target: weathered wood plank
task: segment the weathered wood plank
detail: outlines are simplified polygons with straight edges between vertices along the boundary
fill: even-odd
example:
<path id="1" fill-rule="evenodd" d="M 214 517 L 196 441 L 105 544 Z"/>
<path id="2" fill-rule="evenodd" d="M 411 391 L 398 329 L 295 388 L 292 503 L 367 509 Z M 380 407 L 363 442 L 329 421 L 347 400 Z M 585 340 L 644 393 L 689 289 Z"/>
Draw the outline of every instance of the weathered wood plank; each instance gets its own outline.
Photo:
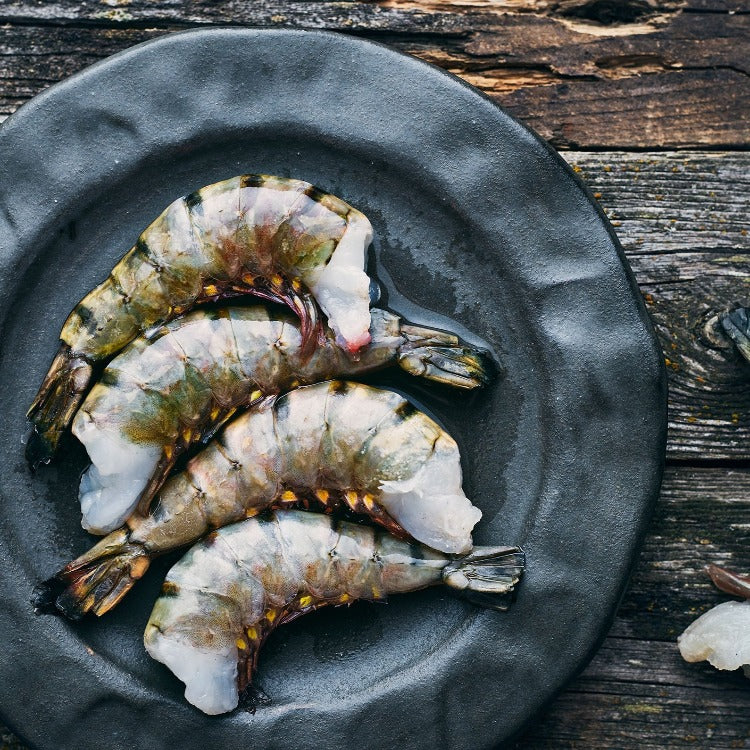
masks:
<path id="1" fill-rule="evenodd" d="M 634 0 L 619 5 L 596 0 L 549 3 L 508 3 L 306 2 L 211 3 L 205 0 L 190 3 L 147 0 L 33 2 L 0 2 L 0 86 L 0 114 L 8 114 L 28 97 L 99 58 L 169 30 L 217 23 L 331 29 L 377 39 L 445 68 L 477 86 L 560 148 L 664 148 L 692 146 L 735 147 L 750 145 L 750 14 L 718 12 L 683 12 L 677 3 Z"/>
<path id="2" fill-rule="evenodd" d="M 720 750 L 747 746 L 750 727 L 747 718 L 750 682 L 739 673 L 718 672 L 705 664 L 687 664 L 679 657 L 675 642 L 677 635 L 704 610 L 730 598 L 714 589 L 703 569 L 710 561 L 750 570 L 750 470 L 702 469 L 674 466 L 667 469 L 660 498 L 637 567 L 610 634 L 587 668 L 540 718 L 518 744 L 518 750 L 557 750 L 561 748 L 590 748 L 618 750 L 641 748 L 705 747 Z"/>
<path id="3" fill-rule="evenodd" d="M 708 666 L 683 664 L 673 644 L 608 638 L 585 674 L 557 699 L 549 713 L 537 720 L 533 729 L 516 746 L 516 750 L 660 750 L 689 747 L 722 750 L 747 747 L 748 737 L 747 705 L 750 694 L 746 678 L 736 674 L 717 674 Z"/>
<path id="4" fill-rule="evenodd" d="M 506 109 L 536 130 L 558 148 L 614 148 L 619 143 L 631 148 L 639 143 L 646 148 L 675 148 L 687 145 L 735 148 L 745 147 L 749 141 L 750 81 L 746 74 L 733 70 L 664 73 L 611 81 L 581 81 L 574 85 L 565 83 L 549 86 L 545 96 L 538 90 L 526 87 L 515 90 L 499 101 Z M 636 129 L 640 129 L 640 138 L 632 138 Z"/>
<path id="5" fill-rule="evenodd" d="M 623 639 L 634 638 L 670 642 L 700 613 L 728 598 L 714 587 L 705 572 L 706 565 L 713 563 L 744 571 L 750 571 L 750 469 L 702 468 L 671 464 L 666 470 L 662 488 L 637 567 L 610 635 Z"/>
<path id="6" fill-rule="evenodd" d="M 715 325 L 717 314 L 739 304 L 750 305 L 750 241 L 747 208 L 750 203 L 750 154 L 625 154 L 569 153 L 567 158 L 594 193 L 614 223 L 644 296 L 667 359 L 670 393 L 669 456 L 674 459 L 750 459 L 750 365 L 742 359 Z"/>
<path id="7" fill-rule="evenodd" d="M 473 23 L 473 28 L 501 14 L 516 13 L 584 20 L 604 26 L 615 26 L 649 21 L 664 22 L 663 15 L 683 12 L 742 13 L 750 10 L 749 0 L 620 0 L 616 3 L 599 0 L 262 0 L 215 3 L 209 0 L 31 0 L 4 0 L 0 5 L 0 19 L 12 22 L 60 24 L 89 23 L 108 25 L 141 23 L 158 24 L 264 24 L 284 21 L 301 25 L 327 26 L 333 23 L 371 28 L 381 25 L 391 29 L 442 32 Z"/>

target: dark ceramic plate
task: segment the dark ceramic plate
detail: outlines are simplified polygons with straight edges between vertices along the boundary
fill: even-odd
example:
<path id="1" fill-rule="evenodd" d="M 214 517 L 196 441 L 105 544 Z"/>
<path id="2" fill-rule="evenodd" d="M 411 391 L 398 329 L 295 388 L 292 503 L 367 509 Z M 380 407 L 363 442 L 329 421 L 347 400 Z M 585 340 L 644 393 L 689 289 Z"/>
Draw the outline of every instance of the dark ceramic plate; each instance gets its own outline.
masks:
<path id="1" fill-rule="evenodd" d="M 552 150 L 473 89 L 432 67 L 369 42 L 322 33 L 214 29 L 170 36 L 117 55 L 38 96 L 0 127 L 0 390 L 0 495 L 0 633 L 5 647 L 0 668 L 1 716 L 33 746 L 50 750 L 206 748 L 490 748 L 509 738 L 581 668 L 601 640 L 614 614 L 660 481 L 665 437 L 665 386 L 659 351 L 637 290 L 609 224 L 571 171 Z M 31 475 L 23 460 L 24 414 L 54 352 L 61 323 L 77 300 L 101 279 L 144 227 L 174 198 L 203 185 L 246 171 L 300 177 L 345 198 L 368 214 L 377 232 L 373 263 L 391 306 L 421 323 L 450 318 L 489 344 L 505 372 L 485 394 L 468 397 L 417 388 L 416 382 L 396 382 L 431 408 L 457 438 L 463 453 L 467 492 L 485 513 L 474 538 L 480 543 L 523 543 L 529 570 L 510 614 L 483 611 L 436 590 L 393 599 L 387 606 L 363 605 L 311 615 L 281 629 L 266 645 L 257 680 L 273 704 L 257 710 L 208 719 L 183 701 L 181 684 L 142 650 L 141 635 L 167 561 L 156 567 L 119 609 L 102 620 L 77 625 L 31 613 L 31 587 L 91 544 L 80 527 L 75 488 L 85 457 L 73 447 L 58 462 Z"/>

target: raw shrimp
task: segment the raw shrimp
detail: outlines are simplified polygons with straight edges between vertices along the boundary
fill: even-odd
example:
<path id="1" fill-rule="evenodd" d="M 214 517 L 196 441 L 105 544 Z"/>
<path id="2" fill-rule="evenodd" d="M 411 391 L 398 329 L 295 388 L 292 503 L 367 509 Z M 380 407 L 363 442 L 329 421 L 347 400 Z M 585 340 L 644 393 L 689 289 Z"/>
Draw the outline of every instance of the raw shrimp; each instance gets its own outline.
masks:
<path id="1" fill-rule="evenodd" d="M 710 565 L 708 571 L 715 585 L 724 592 L 744 598 L 743 602 L 729 601 L 715 606 L 695 620 L 678 638 L 678 644 L 682 657 L 689 662 L 696 662 L 706 660 L 717 669 L 726 670 L 735 670 L 743 666 L 746 676 L 750 677 L 750 577 L 740 575 L 716 565 Z"/>
<path id="2" fill-rule="evenodd" d="M 339 344 L 354 353 L 369 342 L 369 279 L 364 271 L 365 253 L 373 235 L 369 219 L 342 200 L 300 180 L 260 175 L 242 175 L 208 186 L 173 202 L 140 236 L 132 249 L 120 260 L 106 280 L 87 295 L 73 310 L 62 328 L 60 348 L 27 415 L 35 427 L 27 445 L 27 457 L 34 466 L 48 462 L 85 393 L 97 365 L 104 362 L 138 336 L 170 320 L 199 303 L 246 294 L 286 304 L 300 319 L 307 350 L 313 347 L 319 327 L 315 299 L 326 315 Z"/>
<path id="3" fill-rule="evenodd" d="M 192 459 L 183 472 L 169 479 L 158 497 L 152 514 L 144 518 L 137 515 L 39 587 L 35 604 L 40 611 L 59 611 L 74 619 L 90 611 L 100 615 L 112 608 L 145 572 L 153 557 L 192 543 L 210 531 L 279 505 L 313 505 L 331 511 L 340 508 L 369 517 L 397 534 L 409 536 L 445 553 L 463 553 L 472 549 L 471 531 L 482 515 L 461 489 L 460 455 L 455 441 L 438 425 L 397 393 L 359 384 L 333 381 L 300 388 L 276 399 L 269 398 L 228 425 L 207 448 Z"/>
<path id="4" fill-rule="evenodd" d="M 524 556 L 518 547 L 478 547 L 458 560 L 417 544 L 402 541 L 383 531 L 301 511 L 281 511 L 264 518 L 250 519 L 222 529 L 191 549 L 170 571 L 145 629 L 144 644 L 151 657 L 167 665 L 186 686 L 185 699 L 209 715 L 232 711 L 251 680 L 263 642 L 276 627 L 323 606 L 348 604 L 354 600 L 383 601 L 390 594 L 411 592 L 441 583 L 464 594 L 467 598 L 489 608 L 504 610 L 523 572 Z"/>
<path id="5" fill-rule="evenodd" d="M 93 462 L 81 480 L 80 497 L 84 527 L 94 533 L 106 533 L 120 526 L 138 505 L 143 514 L 180 454 L 192 444 L 207 440 L 240 407 L 289 388 L 342 375 L 352 375 L 396 363 L 410 373 L 469 389 L 487 383 L 488 373 L 480 352 L 460 345 L 456 337 L 430 329 L 407 325 L 396 314 L 373 309 L 370 345 L 355 360 L 335 344 L 330 329 L 314 352 L 305 355 L 301 323 L 283 310 L 271 311 L 258 307 L 197 311 L 168 324 L 149 339 L 139 338 L 111 362 L 82 405 L 73 422 L 73 434 L 84 444 Z"/>

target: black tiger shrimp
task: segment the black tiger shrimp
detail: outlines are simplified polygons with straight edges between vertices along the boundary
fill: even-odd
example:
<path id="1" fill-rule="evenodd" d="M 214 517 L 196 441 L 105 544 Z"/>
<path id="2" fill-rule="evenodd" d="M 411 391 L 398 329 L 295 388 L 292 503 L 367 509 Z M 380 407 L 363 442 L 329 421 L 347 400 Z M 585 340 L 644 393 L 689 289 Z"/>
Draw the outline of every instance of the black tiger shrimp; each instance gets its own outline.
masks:
<path id="1" fill-rule="evenodd" d="M 474 388 L 489 382 L 488 363 L 479 351 L 464 346 L 451 334 L 407 324 L 395 314 L 379 309 L 372 310 L 371 341 L 356 360 L 335 344 L 333 332 L 326 328 L 322 342 L 312 353 L 304 353 L 304 330 L 298 319 L 282 310 L 269 311 L 263 306 L 196 311 L 167 324 L 149 338 L 139 338 L 110 362 L 101 379 L 90 392 L 73 420 L 73 434 L 84 444 L 93 462 L 81 480 L 80 497 L 84 527 L 94 533 L 107 533 L 119 527 L 137 506 L 143 514 L 180 454 L 196 442 L 206 442 L 239 408 L 293 387 L 340 376 L 362 373 L 395 364 L 409 373 L 463 388 Z"/>
<path id="2" fill-rule="evenodd" d="M 316 300 L 324 312 L 339 344 L 353 353 L 369 343 L 369 279 L 364 270 L 366 249 L 372 238 L 372 227 L 364 214 L 338 198 L 300 180 L 253 174 L 239 176 L 208 186 L 173 202 L 138 238 L 133 248 L 119 261 L 105 281 L 89 293 L 73 310 L 62 328 L 60 348 L 27 415 L 34 427 L 27 446 L 27 457 L 34 466 L 49 461 L 84 396 L 96 368 L 137 337 L 201 303 L 246 294 L 286 304 L 301 320 L 303 339 L 310 350 L 319 332 Z"/>
<path id="3" fill-rule="evenodd" d="M 217 531 L 190 550 L 170 571 L 144 631 L 144 644 L 151 657 L 165 664 L 186 686 L 185 699 L 207 714 L 220 714 L 233 710 L 253 677 L 262 643 L 275 628 L 322 606 L 340 606 L 356 600 L 383 601 L 389 594 L 404 593 L 442 584 L 462 593 L 469 601 L 498 610 L 506 610 L 514 588 L 523 574 L 524 554 L 518 547 L 475 547 L 467 556 L 457 558 L 395 538 L 386 532 L 301 511 L 280 511 L 265 517 L 249 519 Z"/>
<path id="4" fill-rule="evenodd" d="M 212 530 L 261 512 L 272 506 L 298 505 L 320 507 L 330 512 L 339 508 L 362 514 L 402 536 L 406 535 L 445 553 L 464 553 L 472 549 L 471 531 L 482 515 L 463 492 L 459 450 L 454 440 L 432 420 L 396 393 L 360 384 L 332 381 L 296 389 L 278 398 L 269 398 L 226 426 L 213 442 L 189 462 L 185 471 L 170 478 L 159 495 L 151 516 L 131 516 L 126 526 L 114 532 L 37 588 L 37 610 L 59 612 L 76 619 L 89 612 L 101 615 L 116 605 L 148 568 L 152 558 L 194 542 Z"/>

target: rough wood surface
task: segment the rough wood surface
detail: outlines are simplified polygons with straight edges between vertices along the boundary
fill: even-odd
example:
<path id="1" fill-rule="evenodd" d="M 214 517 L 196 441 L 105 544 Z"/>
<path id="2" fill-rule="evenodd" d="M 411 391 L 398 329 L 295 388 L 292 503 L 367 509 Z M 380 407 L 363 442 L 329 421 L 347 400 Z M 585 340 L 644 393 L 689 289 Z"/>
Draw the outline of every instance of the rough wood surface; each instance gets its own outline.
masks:
<path id="1" fill-rule="evenodd" d="M 663 748 L 691 747 L 718 750 L 748 747 L 750 732 L 748 717 L 750 682 L 739 673 L 720 673 L 704 664 L 685 664 L 675 646 L 676 636 L 703 611 L 729 598 L 714 589 L 703 569 L 710 561 L 750 571 L 750 470 L 744 469 L 673 467 L 667 468 L 662 491 L 634 576 L 609 636 L 584 672 L 555 702 L 518 744 L 516 750 L 565 750 L 569 748 L 659 750 Z"/>
<path id="2" fill-rule="evenodd" d="M 0 0 L 0 119 L 45 87 L 116 51 L 173 30 L 206 25 L 256 24 L 338 30 L 385 42 L 446 68 L 474 83 L 559 147 L 589 151 L 567 151 L 568 159 L 613 221 L 645 298 L 665 352 L 670 380 L 669 462 L 661 496 L 633 579 L 607 639 L 586 670 L 540 717 L 518 743 L 517 750 L 712 748 L 750 747 L 750 680 L 681 661 L 674 638 L 700 612 L 726 598 L 714 590 L 701 570 L 707 562 L 722 562 L 750 572 L 750 369 L 716 327 L 716 315 L 737 303 L 750 304 L 750 153 L 719 149 L 750 147 L 750 0 L 294 0 L 235 0 L 219 3 L 203 0 Z M 26 750 L 20 742 L 0 726 L 0 750 Z"/>
<path id="3" fill-rule="evenodd" d="M 606 148 L 747 147 L 750 143 L 750 0 L 620 0 L 567 0 L 551 1 L 516 0 L 436 1 L 398 0 L 331 2 L 269 0 L 246 2 L 123 0 L 36 2 L 0 1 L 0 115 L 6 115 L 33 94 L 102 57 L 171 30 L 216 24 L 233 25 L 245 24 L 337 30 L 379 40 L 441 66 L 473 83 L 560 148 Z"/>
<path id="4" fill-rule="evenodd" d="M 750 305 L 750 218 L 750 153 L 701 154 L 684 152 L 667 154 L 570 153 L 566 156 L 593 192 L 613 222 L 638 281 L 665 352 L 670 387 L 670 426 L 668 456 L 676 460 L 750 459 L 750 365 L 743 360 L 716 325 L 717 315 L 739 304 Z"/>

